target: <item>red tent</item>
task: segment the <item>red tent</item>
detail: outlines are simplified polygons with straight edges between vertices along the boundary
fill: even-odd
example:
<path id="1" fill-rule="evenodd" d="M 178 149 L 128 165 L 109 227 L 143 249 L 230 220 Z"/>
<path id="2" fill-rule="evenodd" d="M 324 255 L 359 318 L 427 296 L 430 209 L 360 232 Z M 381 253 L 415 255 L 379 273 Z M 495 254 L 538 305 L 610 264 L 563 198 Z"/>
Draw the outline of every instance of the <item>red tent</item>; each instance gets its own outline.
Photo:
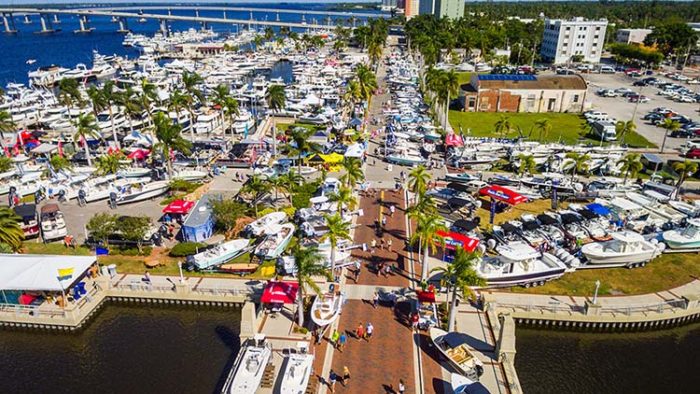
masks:
<path id="1" fill-rule="evenodd" d="M 417 297 L 419 301 L 420 302 L 431 303 L 435 303 L 435 293 L 430 291 L 426 291 L 416 290 Z"/>
<path id="2" fill-rule="evenodd" d="M 474 252 L 478 246 L 480 241 L 478 239 L 466 236 L 462 234 L 454 232 L 450 232 L 438 231 L 437 234 L 445 239 L 446 248 L 451 249 L 455 249 L 456 246 L 462 246 L 463 249 L 468 252 Z"/>
<path id="3" fill-rule="evenodd" d="M 266 286 L 261 297 L 261 303 L 270 303 L 274 304 L 277 303 L 292 304 L 295 302 L 298 290 L 298 283 L 294 282 L 274 281 L 270 281 Z"/>
<path id="4" fill-rule="evenodd" d="M 505 202 L 511 205 L 516 205 L 527 201 L 527 197 L 519 194 L 512 190 L 502 186 L 498 185 L 491 185 L 483 188 L 479 190 L 480 195 L 485 196 L 491 197 L 495 199 L 500 201 Z"/>
<path id="5" fill-rule="evenodd" d="M 186 214 L 195 206 L 195 202 L 191 201 L 179 200 L 175 200 L 167 205 L 162 211 L 163 213 L 176 214 Z"/>
<path id="6" fill-rule="evenodd" d="M 445 145 L 449 146 L 453 146 L 460 147 L 464 145 L 462 138 L 462 137 L 457 135 L 453 133 L 446 134 Z"/>
<path id="7" fill-rule="evenodd" d="M 142 160 L 149 156 L 150 152 L 150 151 L 142 149 L 136 149 L 127 156 L 130 159 Z"/>

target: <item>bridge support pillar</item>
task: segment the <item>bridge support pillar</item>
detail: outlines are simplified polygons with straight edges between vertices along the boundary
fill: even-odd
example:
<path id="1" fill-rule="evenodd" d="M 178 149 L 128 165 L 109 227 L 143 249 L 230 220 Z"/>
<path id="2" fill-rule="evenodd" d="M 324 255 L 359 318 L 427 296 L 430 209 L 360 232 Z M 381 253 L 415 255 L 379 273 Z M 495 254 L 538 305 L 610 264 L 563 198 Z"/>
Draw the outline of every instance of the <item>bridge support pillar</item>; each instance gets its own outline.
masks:
<path id="1" fill-rule="evenodd" d="M 121 33 L 128 33 L 129 31 L 127 20 L 126 18 L 122 17 L 121 16 L 118 20 L 119 26 L 118 32 Z"/>
<path id="2" fill-rule="evenodd" d="M 79 21 L 80 27 L 79 29 L 74 31 L 74 33 L 79 33 L 79 34 L 92 32 L 95 29 L 88 26 L 88 19 L 86 15 L 79 15 Z"/>
<path id="3" fill-rule="evenodd" d="M 24 24 L 30 24 L 32 23 L 30 18 L 28 14 L 25 14 L 24 17 Z"/>
<path id="4" fill-rule="evenodd" d="M 160 22 L 160 29 L 161 33 L 165 36 L 168 36 L 169 32 L 169 31 L 166 19 L 161 19 Z"/>
<path id="5" fill-rule="evenodd" d="M 225 9 L 223 12 L 223 19 L 227 19 L 227 13 Z"/>
<path id="6" fill-rule="evenodd" d="M 276 21 L 278 21 L 279 23 L 280 19 L 280 15 L 278 11 L 276 14 Z"/>
<path id="7" fill-rule="evenodd" d="M 168 15 L 171 16 L 172 16 L 172 10 L 173 9 L 169 8 L 166 10 L 168 11 Z"/>
<path id="8" fill-rule="evenodd" d="M 55 24 L 60 24 L 61 22 L 58 16 L 58 14 L 53 14 L 53 19 L 52 23 Z"/>
<path id="9" fill-rule="evenodd" d="M 195 9 L 195 17 L 199 18 L 200 17 L 199 10 L 200 9 Z"/>
<path id="10" fill-rule="evenodd" d="M 48 15 L 44 14 L 39 14 L 41 29 L 38 33 L 41 34 L 50 33 L 54 32 L 53 25 L 52 27 L 50 19 L 48 19 Z"/>
<path id="11" fill-rule="evenodd" d="M 10 13 L 2 13 L 4 32 L 7 34 L 13 34 L 17 33 L 17 32 L 14 21 L 13 15 Z"/>
<path id="12" fill-rule="evenodd" d="M 201 30 L 203 31 L 208 30 L 209 26 L 207 22 L 202 22 L 201 25 Z"/>

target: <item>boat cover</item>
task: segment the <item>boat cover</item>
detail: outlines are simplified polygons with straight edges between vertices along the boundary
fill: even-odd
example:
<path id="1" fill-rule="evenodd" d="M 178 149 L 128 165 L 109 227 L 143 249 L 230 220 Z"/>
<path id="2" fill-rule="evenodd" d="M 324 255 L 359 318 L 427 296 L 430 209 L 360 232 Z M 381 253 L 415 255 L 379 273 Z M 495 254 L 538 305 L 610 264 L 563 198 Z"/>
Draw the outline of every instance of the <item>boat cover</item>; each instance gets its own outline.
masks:
<path id="1" fill-rule="evenodd" d="M 502 229 L 504 233 L 509 234 L 518 231 L 518 227 L 514 226 L 513 224 L 507 223 L 503 223 L 501 226 Z"/>
<path id="2" fill-rule="evenodd" d="M 537 216 L 537 220 L 544 225 L 551 225 L 558 224 L 558 221 L 553 217 L 549 215 L 545 214 L 540 214 Z"/>
<path id="3" fill-rule="evenodd" d="M 597 203 L 587 204 L 586 208 L 592 212 L 600 216 L 606 216 L 610 214 L 610 209 L 600 204 Z"/>
<path id="4" fill-rule="evenodd" d="M 140 149 L 136 149 L 126 157 L 130 159 L 143 160 L 150 155 L 150 151 L 148 150 Z"/>
<path id="5" fill-rule="evenodd" d="M 474 229 L 478 226 L 479 222 L 476 220 L 469 220 L 459 219 L 452 224 L 452 227 L 459 231 L 459 230 L 464 231 L 470 231 Z"/>
<path id="6" fill-rule="evenodd" d="M 276 281 L 271 281 L 266 286 L 261 297 L 261 303 L 270 303 L 277 304 L 281 303 L 288 304 L 293 304 L 296 300 L 298 289 L 298 283 L 294 282 Z"/>
<path id="7" fill-rule="evenodd" d="M 36 215 L 36 205 L 34 204 L 23 204 L 14 207 L 14 211 L 16 215 L 24 219 L 25 218 L 34 218 Z"/>
<path id="8" fill-rule="evenodd" d="M 484 196 L 488 196 L 500 201 L 505 202 L 510 205 L 515 205 L 528 201 L 527 197 L 524 196 L 512 190 L 502 186 L 498 185 L 491 185 L 481 189 L 479 193 Z"/>
<path id="9" fill-rule="evenodd" d="M 467 185 L 457 182 L 451 182 L 446 185 L 447 188 L 462 192 L 467 192 L 469 191 L 469 187 L 468 189 Z"/>
<path id="10" fill-rule="evenodd" d="M 577 212 L 585 218 L 591 220 L 589 219 L 594 219 L 598 217 L 599 215 L 592 211 L 588 209 L 582 209 Z"/>
<path id="11" fill-rule="evenodd" d="M 162 211 L 163 213 L 178 214 L 187 214 L 194 207 L 195 203 L 192 201 L 187 201 L 179 199 L 172 202 L 165 207 Z"/>
<path id="12" fill-rule="evenodd" d="M 455 249 L 456 246 L 462 246 L 465 251 L 470 252 L 474 252 L 478 246 L 480 241 L 478 239 L 466 236 L 462 234 L 454 232 L 447 232 L 440 230 L 436 234 L 446 239 L 445 240 L 445 245 L 447 249 Z"/>
<path id="13" fill-rule="evenodd" d="M 523 224 L 523 228 L 526 230 L 535 230 L 539 228 L 541 226 L 536 221 L 532 220 L 528 221 L 524 221 Z"/>
<path id="14" fill-rule="evenodd" d="M 581 216 L 571 213 L 562 213 L 561 216 L 562 223 L 566 224 L 575 223 L 582 221 L 583 218 Z"/>

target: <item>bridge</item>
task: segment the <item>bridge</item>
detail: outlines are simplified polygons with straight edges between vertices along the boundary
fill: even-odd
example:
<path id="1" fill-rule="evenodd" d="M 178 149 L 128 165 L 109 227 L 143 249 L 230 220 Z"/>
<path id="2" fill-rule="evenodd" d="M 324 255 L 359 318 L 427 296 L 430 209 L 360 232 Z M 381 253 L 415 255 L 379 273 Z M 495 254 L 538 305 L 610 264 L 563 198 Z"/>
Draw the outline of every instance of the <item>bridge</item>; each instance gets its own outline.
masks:
<path id="1" fill-rule="evenodd" d="M 114 18 L 119 22 L 119 32 L 128 32 L 127 19 L 134 19 L 158 20 L 160 24 L 160 29 L 164 34 L 168 33 L 168 21 L 184 21 L 200 23 L 204 29 L 210 24 L 252 25 L 281 27 L 305 29 L 328 29 L 332 24 L 331 15 L 351 18 L 354 29 L 357 16 L 378 15 L 353 13 L 312 11 L 281 9 L 226 7 L 200 7 L 194 8 L 195 16 L 172 15 L 172 9 L 193 9 L 193 7 L 177 6 L 179 7 L 168 7 L 168 14 L 152 13 L 144 13 L 144 9 L 152 10 L 163 9 L 163 7 L 133 7 L 137 12 L 120 11 L 120 8 L 70 9 L 48 8 L 30 8 L 0 7 L 5 33 L 17 33 L 14 15 L 22 15 L 25 23 L 31 23 L 30 15 L 39 15 L 41 26 L 41 30 L 37 33 L 50 33 L 55 31 L 53 25 L 60 22 L 57 15 L 78 15 L 80 27 L 75 33 L 87 33 L 93 30 L 89 25 L 89 16 L 102 16 Z M 293 13 L 302 15 L 302 22 L 285 22 L 279 20 L 279 13 Z M 277 17 L 275 21 L 253 19 L 253 12 L 277 12 Z M 251 14 L 249 19 L 231 19 L 226 17 L 226 11 L 247 11 Z M 327 24 L 311 23 L 306 23 L 305 14 L 318 15 L 326 15 Z M 199 9 L 220 10 L 224 13 L 221 18 L 213 17 L 203 17 L 199 15 Z M 53 20 L 49 17 L 53 15 Z"/>

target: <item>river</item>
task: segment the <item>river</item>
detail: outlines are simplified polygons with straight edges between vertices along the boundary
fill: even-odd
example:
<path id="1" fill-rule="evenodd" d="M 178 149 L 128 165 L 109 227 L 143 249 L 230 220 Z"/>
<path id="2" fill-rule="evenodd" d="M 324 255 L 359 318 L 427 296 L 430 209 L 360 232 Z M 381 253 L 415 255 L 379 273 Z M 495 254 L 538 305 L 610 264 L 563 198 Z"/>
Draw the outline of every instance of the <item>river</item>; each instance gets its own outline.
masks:
<path id="1" fill-rule="evenodd" d="M 0 329 L 0 393 L 205 393 L 210 394 L 220 388 L 239 349 L 240 310 L 232 308 L 202 308 L 131 306 L 109 304 L 82 331 L 75 333 L 59 333 L 40 331 L 10 331 Z"/>
<path id="2" fill-rule="evenodd" d="M 622 393 L 675 393 L 697 393 L 700 389 L 700 375 L 696 370 L 700 365 L 700 323 L 670 330 L 638 333 L 616 333 L 612 334 L 567 332 L 530 329 L 516 329 L 516 367 L 524 392 L 528 394 L 547 393 L 587 394 Z"/>

